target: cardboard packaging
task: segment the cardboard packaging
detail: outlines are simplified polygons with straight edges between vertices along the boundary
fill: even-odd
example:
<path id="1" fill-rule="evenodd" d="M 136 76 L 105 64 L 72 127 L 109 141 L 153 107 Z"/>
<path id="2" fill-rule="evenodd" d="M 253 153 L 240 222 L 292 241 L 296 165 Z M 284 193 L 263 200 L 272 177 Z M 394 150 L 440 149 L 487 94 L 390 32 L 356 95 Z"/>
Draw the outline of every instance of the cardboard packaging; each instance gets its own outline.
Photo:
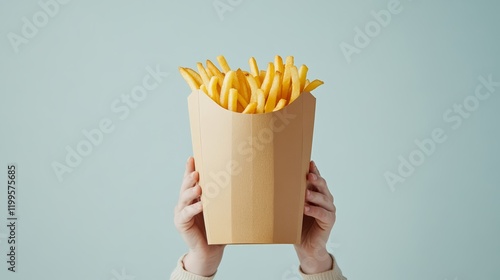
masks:
<path id="1" fill-rule="evenodd" d="M 209 244 L 295 244 L 300 243 L 306 185 L 306 176 L 308 172 L 311 153 L 316 99 L 309 93 L 305 91 L 293 102 L 279 111 L 262 114 L 245 114 L 232 112 L 221 107 L 201 91 L 193 91 L 188 98 L 192 143 L 196 169 L 199 173 L 205 226 Z"/>

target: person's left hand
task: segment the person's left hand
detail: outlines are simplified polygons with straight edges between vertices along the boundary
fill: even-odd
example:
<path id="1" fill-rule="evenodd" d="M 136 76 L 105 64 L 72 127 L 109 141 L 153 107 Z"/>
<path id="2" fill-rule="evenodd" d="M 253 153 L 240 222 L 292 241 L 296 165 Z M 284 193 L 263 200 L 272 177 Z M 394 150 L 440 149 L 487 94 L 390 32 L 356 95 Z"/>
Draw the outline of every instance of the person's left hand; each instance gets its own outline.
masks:
<path id="1" fill-rule="evenodd" d="M 328 188 L 326 181 L 321 176 L 314 162 L 311 160 L 307 180 L 307 187 L 305 199 L 303 224 L 302 229 L 302 238 L 301 243 L 294 246 L 300 261 L 300 267 L 305 274 L 314 274 L 330 270 L 333 266 L 333 261 L 326 249 L 327 242 L 336 219 L 336 209 L 334 205 L 334 199 Z"/>
<path id="2" fill-rule="evenodd" d="M 189 272 L 202 276 L 211 276 L 215 273 L 222 259 L 225 245 L 208 245 L 203 215 L 202 203 L 200 199 L 202 191 L 199 181 L 199 174 L 195 169 L 194 157 L 190 157 L 187 162 L 178 202 L 175 208 L 174 222 L 176 227 L 185 241 L 189 248 L 189 251 L 183 260 L 184 269 Z"/>

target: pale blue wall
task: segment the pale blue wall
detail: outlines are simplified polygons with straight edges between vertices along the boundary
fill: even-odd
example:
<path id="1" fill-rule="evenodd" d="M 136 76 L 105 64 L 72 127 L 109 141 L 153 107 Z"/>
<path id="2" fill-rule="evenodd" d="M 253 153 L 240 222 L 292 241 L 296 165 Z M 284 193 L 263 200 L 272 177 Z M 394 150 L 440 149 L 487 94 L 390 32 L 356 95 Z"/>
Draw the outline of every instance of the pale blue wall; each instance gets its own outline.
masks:
<path id="1" fill-rule="evenodd" d="M 363 1 L 251 1 L 247 0 L 193 1 L 70 1 L 48 18 L 46 25 L 33 32 L 16 49 L 7 36 L 22 35 L 23 18 L 44 20 L 38 1 L 3 1 L 0 7 L 0 260 L 6 259 L 6 165 L 15 161 L 19 168 L 18 223 L 18 274 L 7 272 L 7 263 L 0 262 L 0 279 L 119 279 L 122 272 L 138 280 L 167 279 L 177 259 L 186 249 L 173 225 L 173 212 L 185 161 L 191 151 L 186 99 L 189 89 L 176 70 L 179 65 L 195 67 L 195 63 L 224 53 L 232 66 L 247 68 L 247 57 L 254 56 L 262 63 L 272 60 L 275 54 L 295 56 L 296 63 L 309 65 L 310 76 L 325 80 L 325 85 L 314 91 L 318 101 L 313 154 L 336 199 L 338 217 L 329 245 L 348 279 L 434 279 L 439 280 L 500 279 L 500 222 L 499 218 L 500 150 L 500 86 L 482 101 L 473 96 L 481 76 L 500 82 L 499 1 L 401 1 L 387 26 L 381 27 L 365 46 L 355 41 L 356 29 L 377 28 L 371 11 L 386 9 L 391 0 Z M 297 260 L 291 246 L 238 246 L 228 248 L 217 279 L 295 279 Z M 86 137 L 80 131 L 95 129 L 108 118 L 114 129 L 79 163 L 59 181 L 51 166 L 54 161 L 64 163 L 68 145 L 73 148 Z M 158 78 L 159 84 L 127 116 L 120 95 L 128 95 L 156 65 L 170 76 Z M 419 151 L 414 141 L 430 137 L 436 128 L 447 136 L 411 174 L 399 174 L 400 155 L 407 161 L 411 153 L 418 162 Z M 466 118 L 448 110 L 465 101 L 471 112 Z M 410 175 L 391 188 L 383 174 Z M 218 16 L 213 3 L 233 3 L 231 9 Z M 343 55 L 341 43 L 359 47 L 358 53 Z"/>

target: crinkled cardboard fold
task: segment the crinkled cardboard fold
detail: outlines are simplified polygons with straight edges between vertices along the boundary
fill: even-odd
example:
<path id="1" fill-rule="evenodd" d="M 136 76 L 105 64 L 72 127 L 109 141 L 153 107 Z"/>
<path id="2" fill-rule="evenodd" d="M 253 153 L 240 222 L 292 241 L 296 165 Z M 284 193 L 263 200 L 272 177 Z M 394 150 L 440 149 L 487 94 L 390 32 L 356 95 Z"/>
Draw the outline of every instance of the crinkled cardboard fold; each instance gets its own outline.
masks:
<path id="1" fill-rule="evenodd" d="M 188 98 L 192 143 L 196 169 L 200 175 L 204 220 L 209 244 L 223 244 L 282 243 L 295 244 L 300 243 L 306 181 L 311 153 L 316 99 L 309 93 L 304 91 L 294 102 L 279 111 L 262 114 L 245 114 L 232 112 L 222 108 L 201 91 L 193 91 Z"/>

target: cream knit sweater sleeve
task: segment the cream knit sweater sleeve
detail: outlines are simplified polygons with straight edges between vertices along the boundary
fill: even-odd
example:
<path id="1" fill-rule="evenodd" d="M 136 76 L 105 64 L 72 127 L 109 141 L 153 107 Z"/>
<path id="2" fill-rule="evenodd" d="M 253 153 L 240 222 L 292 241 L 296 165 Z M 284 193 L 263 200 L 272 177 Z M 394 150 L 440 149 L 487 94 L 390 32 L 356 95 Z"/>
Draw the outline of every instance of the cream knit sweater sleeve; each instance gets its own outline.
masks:
<path id="1" fill-rule="evenodd" d="M 334 264 L 333 269 L 322 273 L 309 275 L 303 274 L 299 267 L 299 271 L 302 276 L 304 280 L 348 280 L 343 275 L 335 260 L 332 255 L 333 262 Z M 182 261 L 184 257 L 183 255 L 178 261 L 176 267 L 171 275 L 171 280 L 211 280 L 215 278 L 215 274 L 209 277 L 204 277 L 196 275 L 186 271 L 183 266 Z"/>
<path id="2" fill-rule="evenodd" d="M 347 278 L 343 276 L 343 275 L 335 259 L 331 254 L 330 256 L 332 257 L 333 263 L 333 267 L 331 270 L 321 273 L 309 275 L 304 274 L 301 270 L 299 267 L 299 271 L 302 276 L 304 280 L 347 280 Z"/>

